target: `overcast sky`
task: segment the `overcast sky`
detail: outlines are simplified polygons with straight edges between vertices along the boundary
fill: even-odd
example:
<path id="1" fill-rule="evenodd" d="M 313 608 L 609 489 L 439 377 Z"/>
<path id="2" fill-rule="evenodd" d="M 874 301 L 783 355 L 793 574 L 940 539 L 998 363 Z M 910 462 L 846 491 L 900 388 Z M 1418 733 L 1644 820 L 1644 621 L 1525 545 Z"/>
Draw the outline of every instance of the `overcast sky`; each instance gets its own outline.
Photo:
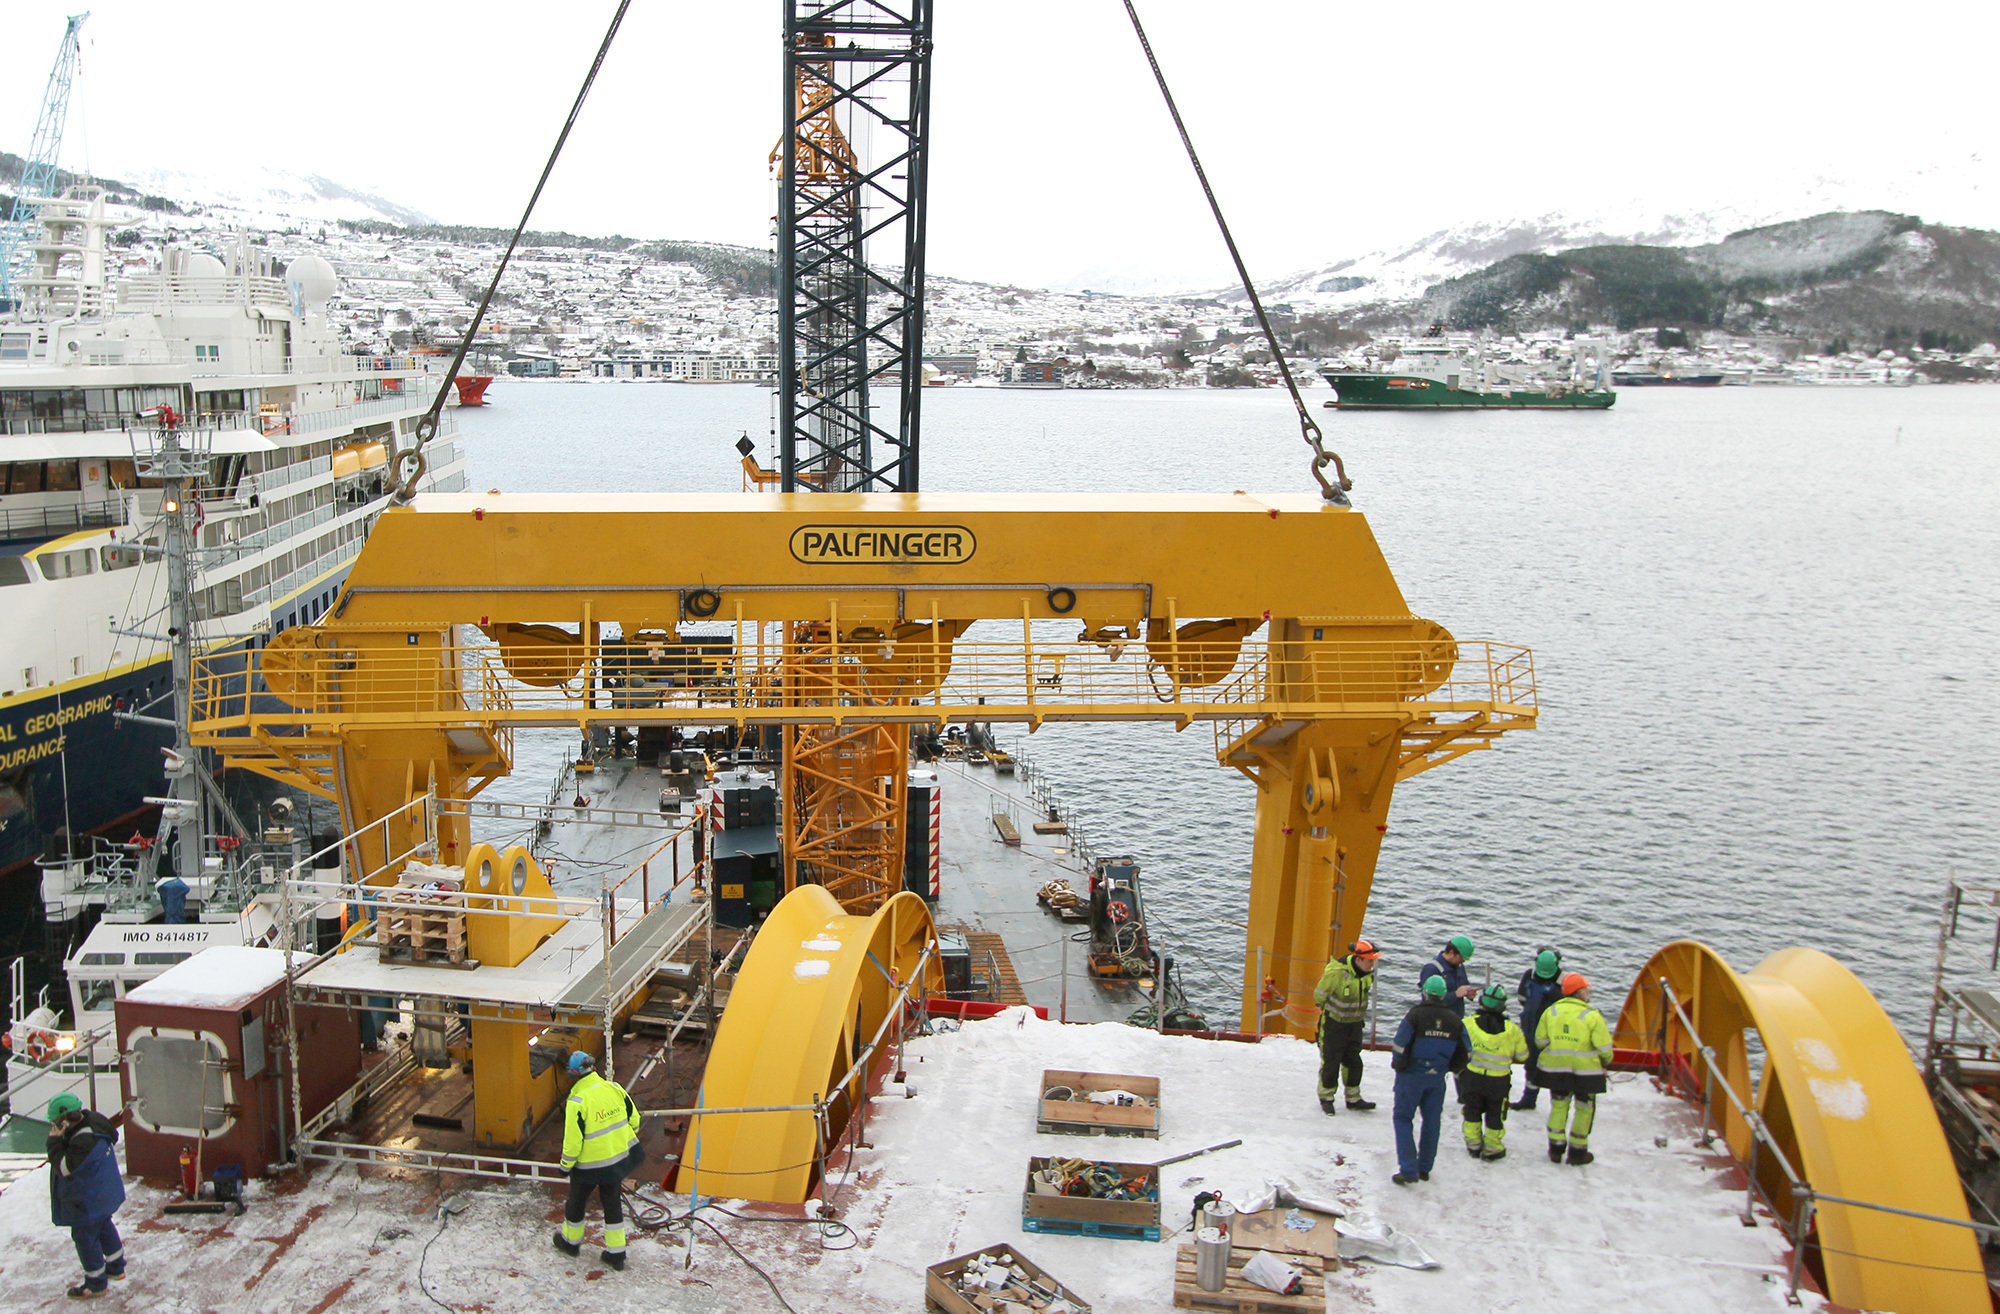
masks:
<path id="1" fill-rule="evenodd" d="M 1335 5 L 1316 0 L 1220 5 L 1194 0 L 1140 0 L 1140 11 L 1254 273 L 1272 278 L 1464 222 L 1565 213 L 1635 218 L 1724 207 L 1758 212 L 1883 205 L 1944 222 L 2000 228 L 2000 182 L 1987 87 L 1999 20 L 1990 2 L 1868 9 L 1787 3 Z M 154 167 L 227 178 L 243 161 L 339 180 L 450 222 L 512 224 L 614 6 L 605 0 L 219 3 L 94 0 L 62 163 L 114 177 Z M 936 40 L 930 268 L 940 275 L 1051 284 L 1089 270 L 1217 285 L 1229 277 L 1224 255 L 1118 0 L 940 0 Z M 767 245 L 774 203 L 766 159 L 780 129 L 779 0 L 637 0 L 535 219 L 541 227 Z M 24 151 L 70 3 L 0 2 L 0 149 Z"/>

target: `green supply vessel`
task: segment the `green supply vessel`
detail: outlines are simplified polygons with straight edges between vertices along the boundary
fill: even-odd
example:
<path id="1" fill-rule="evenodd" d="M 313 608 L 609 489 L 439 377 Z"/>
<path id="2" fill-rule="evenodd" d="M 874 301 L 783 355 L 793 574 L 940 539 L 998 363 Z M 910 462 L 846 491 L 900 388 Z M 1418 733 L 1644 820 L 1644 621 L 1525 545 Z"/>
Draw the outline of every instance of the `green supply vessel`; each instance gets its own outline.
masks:
<path id="1" fill-rule="evenodd" d="M 1601 356 L 1594 381 L 1563 378 L 1545 382 L 1488 384 L 1482 367 L 1468 364 L 1455 347 L 1443 342 L 1425 341 L 1402 348 L 1392 365 L 1374 371 L 1329 367 L 1320 372 L 1336 393 L 1336 400 L 1324 404 L 1335 409 L 1433 409 L 1490 408 L 1537 409 L 1607 409 L 1617 396 L 1605 383 L 1606 365 Z"/>

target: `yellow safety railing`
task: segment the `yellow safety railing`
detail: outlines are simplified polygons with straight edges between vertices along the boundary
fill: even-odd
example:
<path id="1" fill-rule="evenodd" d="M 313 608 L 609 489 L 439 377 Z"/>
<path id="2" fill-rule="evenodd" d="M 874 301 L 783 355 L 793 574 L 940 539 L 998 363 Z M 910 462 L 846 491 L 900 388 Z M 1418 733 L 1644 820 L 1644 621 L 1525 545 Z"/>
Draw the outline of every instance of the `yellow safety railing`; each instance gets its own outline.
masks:
<path id="1" fill-rule="evenodd" d="M 1538 698 L 1532 656 L 1526 648 L 1484 641 L 1419 639 L 1121 645 L 1030 638 L 933 644 L 926 639 L 720 649 L 691 662 L 683 656 L 649 663 L 644 646 L 609 644 L 578 660 L 559 684 L 548 680 L 546 658 L 522 660 L 523 681 L 495 645 L 407 647 L 401 633 L 287 651 L 281 668 L 246 681 L 241 652 L 196 658 L 191 709 L 195 735 L 203 741 L 370 725 L 489 726 L 663 722 L 694 724 L 1101 720 L 1211 721 L 1246 729 L 1271 718 L 1307 719 L 1388 712 L 1423 717 L 1484 714 L 1497 726 L 1532 723 Z"/>

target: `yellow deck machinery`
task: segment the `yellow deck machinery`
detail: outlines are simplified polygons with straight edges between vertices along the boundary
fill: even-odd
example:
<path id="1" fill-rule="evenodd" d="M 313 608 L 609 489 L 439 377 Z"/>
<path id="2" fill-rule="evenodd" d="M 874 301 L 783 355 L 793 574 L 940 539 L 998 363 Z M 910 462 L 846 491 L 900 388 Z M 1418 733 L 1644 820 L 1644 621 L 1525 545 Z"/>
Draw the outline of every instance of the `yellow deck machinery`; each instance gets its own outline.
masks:
<path id="1" fill-rule="evenodd" d="M 1410 612 L 1361 513 L 1303 496 L 971 496 L 815 493 L 750 496 L 432 496 L 382 515 L 335 606 L 318 624 L 286 630 L 253 656 L 259 678 L 245 693 L 238 658 L 218 658 L 195 672 L 195 738 L 241 766 L 339 801 L 355 868 L 394 881 L 400 856 L 430 844 L 442 864 L 466 863 L 472 846 L 462 801 L 505 772 L 514 727 L 647 724 L 809 727 L 816 741 L 870 752 L 870 727 L 973 722 L 1127 721 L 1209 726 L 1220 760 L 1256 782 L 1258 801 L 1242 1025 L 1313 1035 L 1312 989 L 1331 948 L 1360 933 L 1391 794 L 1397 782 L 1535 723 L 1534 667 L 1526 650 L 1455 638 Z M 876 827 L 902 777 L 895 761 L 845 766 L 840 789 L 873 788 L 875 807 L 853 809 L 855 831 Z M 880 889 L 822 883 L 851 916 L 886 907 Z M 722 630 L 730 642 L 692 650 L 681 635 Z M 498 1081 L 502 1065 L 480 1058 L 476 1079 Z M 727 1020 L 711 1062 L 729 1066 Z M 526 1044 L 516 1048 L 519 1088 L 528 1087 Z"/>
<path id="2" fill-rule="evenodd" d="M 1642 969 L 1619 1015 L 1614 1044 L 1664 1055 L 1666 1075 L 1679 1078 L 1704 1107 L 1704 1130 L 1713 1129 L 1747 1170 L 1756 1193 L 1788 1227 L 1801 1258 L 1810 1251 L 1828 1295 L 1843 1307 L 1904 1312 L 1983 1314 L 1992 1308 L 1981 1252 L 1946 1139 L 1906 1043 L 1867 988 L 1840 963 L 1815 949 L 1787 948 L 1772 954 L 1747 973 L 1737 973 L 1708 945 L 1681 940 L 1663 947 Z M 1761 1048 L 1761 1075 L 1753 1055 L 1752 1037 Z"/>

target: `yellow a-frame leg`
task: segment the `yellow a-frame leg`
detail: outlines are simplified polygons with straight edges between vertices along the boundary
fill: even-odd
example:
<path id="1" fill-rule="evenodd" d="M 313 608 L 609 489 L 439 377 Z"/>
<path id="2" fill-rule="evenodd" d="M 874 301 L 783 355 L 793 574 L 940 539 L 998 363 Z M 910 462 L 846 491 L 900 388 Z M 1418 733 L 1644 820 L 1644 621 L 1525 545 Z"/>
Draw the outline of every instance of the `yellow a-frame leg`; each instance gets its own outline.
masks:
<path id="1" fill-rule="evenodd" d="M 1315 1036 L 1319 1012 L 1311 997 L 1328 958 L 1340 954 L 1361 932 L 1386 822 L 1400 739 L 1398 721 L 1383 719 L 1304 724 L 1287 739 L 1259 750 L 1257 807 L 1241 1026 L 1245 1032 L 1282 1032 L 1309 1038 Z"/>

